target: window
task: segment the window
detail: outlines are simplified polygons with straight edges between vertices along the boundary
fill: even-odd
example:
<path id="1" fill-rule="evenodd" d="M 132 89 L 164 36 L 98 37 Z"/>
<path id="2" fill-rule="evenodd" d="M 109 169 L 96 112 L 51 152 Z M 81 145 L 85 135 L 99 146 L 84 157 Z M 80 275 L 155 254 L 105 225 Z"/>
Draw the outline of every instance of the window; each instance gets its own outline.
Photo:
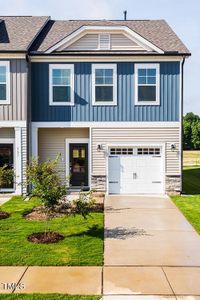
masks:
<path id="1" fill-rule="evenodd" d="M 111 148 L 110 151 L 110 155 L 133 155 L 133 148 Z"/>
<path id="2" fill-rule="evenodd" d="M 92 97 L 93 105 L 117 105 L 117 69 L 115 64 L 109 64 L 105 65 L 99 64 L 94 64 L 96 65 L 92 65 Z"/>
<path id="3" fill-rule="evenodd" d="M 101 33 L 103 34 L 99 34 L 99 44 L 98 48 L 101 50 L 109 50 L 110 48 L 110 34 L 108 33 Z"/>
<path id="4" fill-rule="evenodd" d="M 74 65 L 64 64 L 57 64 L 55 65 L 50 65 L 49 68 L 49 97 L 50 95 L 49 101 L 50 105 L 57 105 L 61 106 L 66 105 L 74 105 Z"/>
<path id="5" fill-rule="evenodd" d="M 136 105 L 158 105 L 160 104 L 159 97 L 159 65 L 157 64 L 136 64 L 135 71 L 135 101 Z"/>
<path id="6" fill-rule="evenodd" d="M 160 155 L 161 153 L 160 148 L 137 148 L 137 155 Z"/>
<path id="7" fill-rule="evenodd" d="M 0 104 L 10 104 L 10 65 L 8 61 L 1 61 L 0 64 Z"/>

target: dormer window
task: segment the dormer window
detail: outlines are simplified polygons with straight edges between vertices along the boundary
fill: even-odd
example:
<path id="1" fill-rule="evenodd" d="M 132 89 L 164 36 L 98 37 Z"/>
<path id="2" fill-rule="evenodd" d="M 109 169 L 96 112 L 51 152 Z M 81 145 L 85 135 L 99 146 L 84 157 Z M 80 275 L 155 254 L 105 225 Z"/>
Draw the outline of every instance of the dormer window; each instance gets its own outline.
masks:
<path id="1" fill-rule="evenodd" d="M 99 44 L 98 46 L 99 50 L 109 50 L 110 48 L 110 34 L 108 33 L 100 33 L 99 36 Z"/>

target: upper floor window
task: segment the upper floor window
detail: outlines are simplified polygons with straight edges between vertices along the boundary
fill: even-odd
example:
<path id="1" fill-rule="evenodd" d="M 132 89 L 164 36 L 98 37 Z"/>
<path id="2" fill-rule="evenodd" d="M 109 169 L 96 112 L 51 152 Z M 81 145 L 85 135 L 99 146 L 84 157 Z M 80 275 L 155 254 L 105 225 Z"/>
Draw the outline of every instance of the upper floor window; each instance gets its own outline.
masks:
<path id="1" fill-rule="evenodd" d="M 74 105 L 74 65 L 70 64 L 53 64 L 49 66 L 49 97 L 50 95 L 49 101 L 50 105 L 57 105 L 61 106 L 66 105 Z"/>
<path id="2" fill-rule="evenodd" d="M 10 104 L 10 63 L 7 61 L 0 61 L 0 104 Z"/>
<path id="3" fill-rule="evenodd" d="M 135 104 L 138 105 L 158 105 L 160 104 L 159 93 L 159 65 L 157 64 L 136 64 L 135 67 Z"/>
<path id="4" fill-rule="evenodd" d="M 117 69 L 116 64 L 93 64 L 92 67 L 92 101 L 93 105 L 117 105 Z"/>

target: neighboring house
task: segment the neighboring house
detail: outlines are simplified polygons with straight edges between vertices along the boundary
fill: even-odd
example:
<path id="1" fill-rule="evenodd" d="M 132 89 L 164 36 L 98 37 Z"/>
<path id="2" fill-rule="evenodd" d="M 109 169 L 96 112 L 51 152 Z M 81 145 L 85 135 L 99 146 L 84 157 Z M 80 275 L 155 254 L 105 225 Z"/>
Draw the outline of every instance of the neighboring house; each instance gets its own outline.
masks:
<path id="1" fill-rule="evenodd" d="M 149 21 L 58 21 L 48 20 L 45 25 L 29 48 L 27 57 L 29 61 L 30 79 L 28 88 L 31 92 L 31 100 L 28 96 L 28 104 L 31 103 L 31 132 L 30 136 L 31 156 L 39 157 L 40 161 L 55 158 L 60 152 L 61 156 L 59 167 L 65 177 L 70 175 L 70 186 L 76 189 L 82 186 L 99 190 L 105 190 L 111 194 L 180 193 L 182 182 L 181 178 L 182 170 L 182 130 L 183 66 L 185 58 L 189 56 L 189 52 L 165 21 L 161 20 Z"/>
<path id="2" fill-rule="evenodd" d="M 28 150 L 28 105 L 27 107 L 28 92 L 27 88 L 28 84 L 28 72 L 29 66 L 27 54 L 30 46 L 45 24 L 48 20 L 48 17 L 0 17 L 0 167 L 6 164 L 9 168 L 14 168 L 15 174 L 15 178 L 12 184 L 2 187 L 1 192 L 14 192 L 18 195 L 27 190 L 24 184 L 25 178 L 25 171 L 27 162 Z"/>

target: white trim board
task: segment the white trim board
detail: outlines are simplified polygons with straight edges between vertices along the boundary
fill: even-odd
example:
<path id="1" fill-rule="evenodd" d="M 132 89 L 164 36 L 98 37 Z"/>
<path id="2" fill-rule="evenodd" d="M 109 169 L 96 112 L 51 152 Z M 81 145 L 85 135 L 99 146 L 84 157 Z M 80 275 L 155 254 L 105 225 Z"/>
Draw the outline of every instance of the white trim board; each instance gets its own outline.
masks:
<path id="1" fill-rule="evenodd" d="M 17 127 L 25 127 L 27 126 L 27 122 L 25 121 L 0 121 L 0 128 L 9 128 L 14 127 L 12 128 Z"/>
<path id="2" fill-rule="evenodd" d="M 83 143 L 88 144 L 88 185 L 91 186 L 91 178 L 90 173 L 91 157 L 90 140 L 89 138 L 78 138 L 80 139 L 74 138 L 70 138 L 72 139 L 65 139 L 65 173 L 67 178 L 69 177 L 70 173 L 69 167 L 70 167 L 69 155 L 70 153 L 69 145 L 72 144 L 81 144 Z"/>
<path id="3" fill-rule="evenodd" d="M 78 127 L 85 128 L 94 128 L 92 127 L 101 128 L 117 128 L 115 127 L 122 128 L 126 128 L 131 127 L 129 128 L 134 128 L 143 127 L 141 128 L 148 127 L 148 128 L 155 127 L 173 127 L 178 128 L 180 127 L 180 123 L 179 121 L 175 122 L 139 122 L 133 121 L 135 122 L 32 122 L 32 129 L 35 128 L 80 128 Z"/>
<path id="4" fill-rule="evenodd" d="M 65 38 L 48 49 L 45 53 L 50 53 L 56 50 L 62 46 L 66 44 L 65 48 L 66 47 L 73 43 L 78 39 L 84 35 L 88 33 L 92 33 L 95 31 L 100 32 L 104 32 L 117 31 L 117 32 L 121 31 L 126 33 L 135 40 L 146 49 L 149 50 L 147 51 L 153 50 L 159 53 L 164 53 L 164 51 L 137 33 L 126 26 L 86 26 L 86 25 L 76 30 Z"/>
<path id="5" fill-rule="evenodd" d="M 39 56 L 40 55 L 30 57 L 32 63 L 33 62 L 84 62 L 103 62 L 108 61 L 112 63 L 113 62 L 119 62 L 123 61 L 132 62 L 159 62 L 166 61 L 164 62 L 178 61 L 180 62 L 185 57 L 184 55 L 180 56 L 165 56 L 163 53 L 163 56 L 149 55 L 134 56 L 131 52 L 129 56 L 123 56 L 123 53 L 120 57 L 120 55 L 116 56 L 99 55 L 99 56 L 88 55 L 80 56 L 82 55 L 72 56 L 74 55 L 66 56 L 60 55 L 53 56 L 55 55 Z"/>

